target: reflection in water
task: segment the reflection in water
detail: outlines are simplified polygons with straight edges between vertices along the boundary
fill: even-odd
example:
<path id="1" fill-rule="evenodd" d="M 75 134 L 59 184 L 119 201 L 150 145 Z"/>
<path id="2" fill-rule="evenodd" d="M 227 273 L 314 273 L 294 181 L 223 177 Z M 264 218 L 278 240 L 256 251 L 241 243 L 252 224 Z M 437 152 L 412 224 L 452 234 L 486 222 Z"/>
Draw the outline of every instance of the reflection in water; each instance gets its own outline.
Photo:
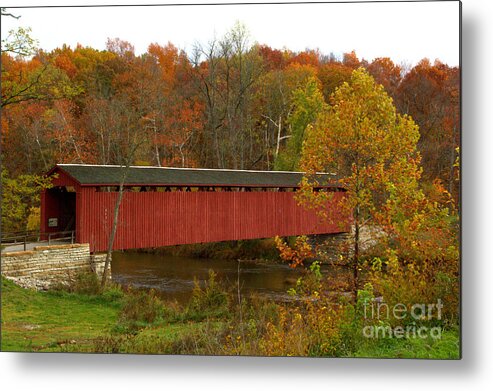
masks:
<path id="1" fill-rule="evenodd" d="M 164 299 L 176 300 L 183 304 L 189 300 L 194 286 L 194 277 L 202 284 L 208 279 L 210 269 L 214 270 L 218 278 L 228 290 L 237 286 L 238 276 L 238 261 L 218 259 L 204 259 L 152 254 L 125 252 L 115 252 L 112 261 L 112 280 L 124 286 L 130 285 L 139 288 L 154 289 Z M 239 280 L 242 294 L 256 293 L 277 300 L 289 300 L 287 290 L 295 285 L 297 280 L 304 273 L 299 269 L 293 269 L 284 264 L 275 264 L 247 261 L 240 261 Z"/>

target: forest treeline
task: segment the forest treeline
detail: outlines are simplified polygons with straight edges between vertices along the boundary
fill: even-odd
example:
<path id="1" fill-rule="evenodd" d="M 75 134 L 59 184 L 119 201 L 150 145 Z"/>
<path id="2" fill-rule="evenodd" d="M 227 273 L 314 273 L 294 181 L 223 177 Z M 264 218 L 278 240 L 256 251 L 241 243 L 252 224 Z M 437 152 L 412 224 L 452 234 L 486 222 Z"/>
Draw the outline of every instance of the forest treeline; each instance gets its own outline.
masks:
<path id="1" fill-rule="evenodd" d="M 149 45 L 146 53 L 137 56 L 131 43 L 118 39 L 108 39 L 105 51 L 81 46 L 73 48 L 65 45 L 50 52 L 38 49 L 27 55 L 13 43 L 2 51 L 2 148 L 4 175 L 13 178 L 27 174 L 42 174 L 57 163 L 121 164 L 137 134 L 138 144 L 132 156 L 132 164 L 144 165 L 269 170 L 296 170 L 306 127 L 314 121 L 322 100 L 330 104 L 330 97 L 337 87 L 350 79 L 353 70 L 363 66 L 392 98 L 399 113 L 410 115 L 419 126 L 420 138 L 417 146 L 422 156 L 423 180 L 427 184 L 439 180 L 457 201 L 456 164 L 460 135 L 459 104 L 460 68 L 424 59 L 412 68 L 404 68 L 388 58 L 378 58 L 370 62 L 358 58 L 355 52 L 346 53 L 341 58 L 315 50 L 296 52 L 286 49 L 281 50 L 252 42 L 245 27 L 237 24 L 227 34 L 206 44 L 196 44 L 189 54 L 170 43 Z"/>

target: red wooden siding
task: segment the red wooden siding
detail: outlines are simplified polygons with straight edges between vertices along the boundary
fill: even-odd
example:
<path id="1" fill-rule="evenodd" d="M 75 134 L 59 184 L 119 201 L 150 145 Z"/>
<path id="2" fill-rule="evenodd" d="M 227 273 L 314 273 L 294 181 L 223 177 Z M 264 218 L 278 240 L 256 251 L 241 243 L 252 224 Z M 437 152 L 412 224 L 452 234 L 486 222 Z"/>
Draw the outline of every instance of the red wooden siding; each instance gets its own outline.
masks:
<path id="1" fill-rule="evenodd" d="M 119 213 L 119 220 L 114 249 L 148 248 L 172 245 L 234 240 L 262 238 L 308 234 L 335 233 L 344 231 L 339 225 L 321 222 L 313 212 L 308 211 L 297 205 L 292 192 L 270 192 L 125 192 Z M 90 243 L 92 252 L 106 251 L 117 194 L 117 192 L 96 192 L 94 187 L 82 187 L 77 194 L 77 213 L 76 238 L 78 243 Z M 345 195 L 343 192 L 336 192 L 334 201 Z"/>

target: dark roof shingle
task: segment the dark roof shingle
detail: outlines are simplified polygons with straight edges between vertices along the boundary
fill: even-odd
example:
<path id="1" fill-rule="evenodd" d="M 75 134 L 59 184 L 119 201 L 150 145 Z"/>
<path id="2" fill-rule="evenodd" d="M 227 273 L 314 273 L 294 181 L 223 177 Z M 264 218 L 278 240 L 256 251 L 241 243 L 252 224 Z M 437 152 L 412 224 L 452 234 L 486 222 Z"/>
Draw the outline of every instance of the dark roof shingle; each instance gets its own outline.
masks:
<path id="1" fill-rule="evenodd" d="M 297 187 L 304 173 L 277 171 L 257 171 L 235 170 L 156 167 L 130 166 L 125 183 L 129 185 L 163 185 L 194 186 L 247 186 L 270 187 Z M 82 185 L 119 185 L 123 168 L 119 166 L 99 165 L 59 164 L 57 166 L 75 179 Z M 330 174 L 317 174 L 317 180 L 321 186 L 340 187 L 333 183 L 335 177 Z"/>

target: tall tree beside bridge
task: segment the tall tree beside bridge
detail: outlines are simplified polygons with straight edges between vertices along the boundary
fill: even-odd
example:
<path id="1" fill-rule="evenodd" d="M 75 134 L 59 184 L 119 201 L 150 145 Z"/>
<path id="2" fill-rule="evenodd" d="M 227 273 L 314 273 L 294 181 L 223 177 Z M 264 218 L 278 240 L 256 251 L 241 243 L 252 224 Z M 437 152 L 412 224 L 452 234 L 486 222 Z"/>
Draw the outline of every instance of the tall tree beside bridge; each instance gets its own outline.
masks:
<path id="1" fill-rule="evenodd" d="M 397 114 L 392 100 L 385 91 L 383 86 L 377 84 L 363 67 L 353 71 L 350 81 L 342 84 L 331 96 L 331 105 L 326 107 L 319 114 L 314 126 L 308 126 L 300 163 L 302 170 L 307 173 L 303 180 L 299 198 L 302 203 L 318 210 L 326 218 L 331 219 L 330 213 L 324 207 L 331 193 L 313 191 L 317 184 L 314 178 L 315 172 L 337 172 L 340 184 L 347 188 L 347 196 L 341 206 L 353 215 L 354 233 L 353 257 L 354 291 L 357 295 L 360 266 L 361 230 L 365 225 L 381 224 L 383 209 L 396 198 L 404 199 L 414 193 L 418 194 L 418 182 L 421 171 L 419 164 L 420 157 L 416 147 L 419 136 L 418 127 L 410 117 Z"/>

